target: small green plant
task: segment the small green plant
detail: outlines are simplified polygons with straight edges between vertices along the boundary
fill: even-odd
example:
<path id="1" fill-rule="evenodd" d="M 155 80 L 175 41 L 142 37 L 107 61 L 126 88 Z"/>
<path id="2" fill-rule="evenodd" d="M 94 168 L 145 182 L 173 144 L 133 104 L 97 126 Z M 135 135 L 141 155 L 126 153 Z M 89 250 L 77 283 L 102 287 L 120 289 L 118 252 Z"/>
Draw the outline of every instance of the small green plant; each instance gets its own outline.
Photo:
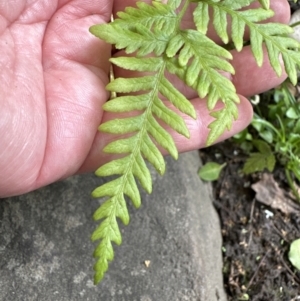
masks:
<path id="1" fill-rule="evenodd" d="M 289 260 L 294 267 L 298 270 L 300 270 L 300 239 L 297 239 L 293 241 L 290 246 L 290 252 L 289 250 L 288 256 Z"/>
<path id="2" fill-rule="evenodd" d="M 92 241 L 101 240 L 94 253 L 96 258 L 94 283 L 101 282 L 110 262 L 114 258 L 113 242 L 119 245 L 122 240 L 117 217 L 127 226 L 129 219 L 125 198 L 126 195 L 137 208 L 142 204 L 136 179 L 149 194 L 152 189 L 151 176 L 145 161 L 149 161 L 161 175 L 165 170 L 165 162 L 159 148 L 164 148 L 176 160 L 179 154 L 171 135 L 163 128 L 162 123 L 188 138 L 189 132 L 183 118 L 166 106 L 165 100 L 169 100 L 177 110 L 193 118 L 197 118 L 194 108 L 188 100 L 168 79 L 167 74 L 174 74 L 188 86 L 197 91 L 200 98 L 204 98 L 214 120 L 209 126 L 210 131 L 207 141 L 208 145 L 212 144 L 226 129 L 230 129 L 238 114 L 237 106 L 239 99 L 234 86 L 221 72 L 234 73 L 234 69 L 230 63 L 232 56 L 226 46 L 230 45 L 240 52 L 245 44 L 244 35 L 246 27 L 250 32 L 250 43 L 253 55 L 260 67 L 263 62 L 263 46 L 266 47 L 272 67 L 279 76 L 283 71 L 278 57 L 282 56 L 286 71 L 294 85 L 297 80 L 297 68 L 300 64 L 299 43 L 288 36 L 292 31 L 291 27 L 281 24 L 260 22 L 270 18 L 274 13 L 269 7 L 269 0 L 259 0 L 260 8 L 245 8 L 256 0 L 169 0 L 164 3 L 158 0 L 148 4 L 138 1 L 135 7 L 128 7 L 111 23 L 92 26 L 90 30 L 94 35 L 113 45 L 119 50 L 123 49 L 129 56 L 115 57 L 110 60 L 112 64 L 120 68 L 141 72 L 140 77 L 124 78 L 117 78 L 107 85 L 107 90 L 118 95 L 104 105 L 104 110 L 117 113 L 136 112 L 131 117 L 115 119 L 100 125 L 99 130 L 125 137 L 112 142 L 104 148 L 104 152 L 122 155 L 119 159 L 112 160 L 98 169 L 95 174 L 102 177 L 117 176 L 113 180 L 95 189 L 92 194 L 96 198 L 107 197 L 95 214 L 93 218 L 101 223 L 92 235 Z M 206 35 L 210 20 L 226 47 L 219 46 Z M 183 29 L 182 24 L 183 17 L 189 9 L 193 10 L 194 29 Z M 223 102 L 223 108 L 216 110 L 215 108 L 218 101 Z M 211 21 L 209 11 L 213 12 Z M 229 28 L 228 19 L 232 20 Z"/>
<path id="3" fill-rule="evenodd" d="M 284 168 L 287 180 L 296 198 L 300 200 L 298 192 L 294 184 L 294 180 L 300 181 L 300 173 L 299 169 L 300 163 L 300 103 L 291 92 L 291 84 L 287 81 L 280 86 L 264 95 L 264 97 L 258 105 L 254 106 L 255 110 L 255 114 L 251 126 L 239 134 L 235 136 L 235 139 L 249 156 L 244 166 L 243 173 L 248 174 L 266 169 L 272 172 L 275 166 L 276 162 Z M 258 151 L 253 152 L 254 148 Z"/>
<path id="4" fill-rule="evenodd" d="M 220 175 L 220 174 L 223 169 L 227 164 L 226 163 L 220 164 L 219 164 L 215 162 L 208 162 L 199 170 L 198 174 L 201 179 L 205 181 L 214 181 L 219 179 Z"/>

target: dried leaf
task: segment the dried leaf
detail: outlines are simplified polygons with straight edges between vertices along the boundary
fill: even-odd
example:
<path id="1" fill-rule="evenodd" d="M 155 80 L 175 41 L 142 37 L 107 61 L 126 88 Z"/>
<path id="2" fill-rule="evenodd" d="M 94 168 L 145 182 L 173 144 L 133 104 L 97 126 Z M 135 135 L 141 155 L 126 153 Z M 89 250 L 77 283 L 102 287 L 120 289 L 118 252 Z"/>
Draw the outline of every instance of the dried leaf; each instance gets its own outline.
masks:
<path id="1" fill-rule="evenodd" d="M 262 179 L 256 183 L 251 186 L 256 193 L 256 199 L 260 202 L 274 209 L 277 209 L 288 215 L 292 213 L 300 213 L 300 206 L 287 197 L 285 191 L 279 187 L 278 183 L 274 179 L 272 174 L 264 173 L 263 172 Z"/>

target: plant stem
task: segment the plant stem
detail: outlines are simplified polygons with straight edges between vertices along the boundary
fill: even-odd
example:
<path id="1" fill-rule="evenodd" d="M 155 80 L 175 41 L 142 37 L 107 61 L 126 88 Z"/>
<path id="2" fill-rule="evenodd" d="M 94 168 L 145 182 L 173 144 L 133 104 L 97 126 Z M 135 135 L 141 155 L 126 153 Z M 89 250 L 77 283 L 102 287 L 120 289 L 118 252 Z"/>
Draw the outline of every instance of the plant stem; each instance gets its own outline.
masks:
<path id="1" fill-rule="evenodd" d="M 300 21 L 297 22 L 289 25 L 291 27 L 295 27 L 299 25 L 300 25 Z"/>
<path id="2" fill-rule="evenodd" d="M 179 26 L 181 22 L 183 17 L 185 14 L 188 8 L 190 3 L 189 0 L 186 0 L 183 6 L 183 7 L 178 15 L 178 20 Z"/>
<path id="3" fill-rule="evenodd" d="M 289 186 L 290 186 L 293 192 L 293 193 L 298 201 L 300 201 L 300 196 L 296 188 L 295 187 L 289 171 L 288 168 L 285 168 L 285 172 Z"/>

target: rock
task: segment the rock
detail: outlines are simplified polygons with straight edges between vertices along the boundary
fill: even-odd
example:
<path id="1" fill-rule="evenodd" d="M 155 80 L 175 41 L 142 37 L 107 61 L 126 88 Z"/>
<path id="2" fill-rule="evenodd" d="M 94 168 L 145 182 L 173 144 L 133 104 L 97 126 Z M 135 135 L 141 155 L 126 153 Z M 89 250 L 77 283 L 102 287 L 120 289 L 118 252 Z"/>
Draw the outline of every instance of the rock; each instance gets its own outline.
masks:
<path id="1" fill-rule="evenodd" d="M 93 175 L 81 175 L 62 181 L 28 194 L 0 201 L 0 299 L 7 301 L 74 301 L 78 300 L 95 301 L 226 301 L 223 289 L 220 228 L 218 217 L 212 205 L 211 188 L 209 184 L 203 184 L 198 178 L 197 173 L 200 163 L 197 151 L 181 155 L 177 163 L 168 158 L 166 175 L 162 178 L 153 172 L 154 190 L 151 196 L 144 194 L 141 208 L 137 210 L 129 206 L 131 221 L 128 227 L 121 226 L 124 243 L 119 247 L 115 246 L 115 260 L 110 264 L 110 268 L 102 283 L 95 287 L 92 282 L 94 261 L 92 255 L 94 246 L 89 238 L 95 226 L 91 217 L 100 201 L 90 199 L 89 193 L 102 181 Z"/>
<path id="2" fill-rule="evenodd" d="M 290 25 L 298 24 L 300 21 L 300 9 L 299 9 L 293 13 L 290 20 Z M 293 28 L 294 30 L 294 31 L 290 36 L 297 40 L 299 43 L 300 41 L 300 25 L 298 25 Z"/>

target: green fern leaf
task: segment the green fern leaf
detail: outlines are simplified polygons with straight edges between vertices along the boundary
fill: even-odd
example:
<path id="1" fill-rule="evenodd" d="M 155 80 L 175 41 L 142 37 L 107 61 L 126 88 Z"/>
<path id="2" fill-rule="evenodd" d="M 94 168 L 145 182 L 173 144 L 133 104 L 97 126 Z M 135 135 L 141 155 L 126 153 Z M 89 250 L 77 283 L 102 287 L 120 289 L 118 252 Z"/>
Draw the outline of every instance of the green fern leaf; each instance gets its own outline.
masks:
<path id="1" fill-rule="evenodd" d="M 111 211 L 113 207 L 114 209 L 114 205 L 112 205 L 112 202 L 114 202 L 114 199 L 109 199 L 103 203 L 95 212 L 93 216 L 94 220 L 97 221 L 102 219 L 111 214 Z M 116 211 L 116 216 L 120 218 L 122 221 L 124 225 L 128 225 L 130 220 L 126 205 L 125 200 L 123 195 L 121 195 L 119 199 L 117 201 L 118 206 L 117 207 L 118 211 Z"/>
<path id="2" fill-rule="evenodd" d="M 144 189 L 147 193 L 151 193 L 152 191 L 152 180 L 149 169 L 148 169 L 142 156 L 140 151 L 140 153 L 139 154 L 135 156 L 133 165 L 132 169 L 132 173 L 139 181 Z"/>
<path id="3" fill-rule="evenodd" d="M 123 183 L 123 179 L 121 177 L 114 180 L 104 184 L 101 186 L 97 188 L 92 192 L 92 196 L 95 198 L 100 198 L 106 196 L 111 196 L 111 197 L 115 195 L 116 191 L 117 190 L 121 187 Z"/>
<path id="4" fill-rule="evenodd" d="M 165 105 L 159 98 L 156 98 L 154 102 L 153 108 L 153 112 L 157 118 L 161 119 L 178 133 L 188 138 L 190 137 L 190 134 L 186 125 L 183 119 L 177 114 L 173 111 L 167 107 Z"/>
<path id="5" fill-rule="evenodd" d="M 267 169 L 271 172 L 272 172 L 275 166 L 276 160 L 274 155 L 272 154 L 264 154 L 259 152 L 257 153 L 251 153 L 247 159 L 244 166 L 243 171 L 245 174 L 249 174 Z"/>
<path id="6" fill-rule="evenodd" d="M 114 23 L 104 24 L 92 26 L 89 31 L 96 36 L 107 41 L 108 42 L 115 45 L 116 49 L 125 49 L 126 53 L 130 53 L 137 52 L 137 55 L 142 56 L 149 54 L 153 52 L 157 55 L 161 55 L 164 51 L 169 37 L 165 32 L 160 32 L 159 35 L 153 33 L 150 29 L 143 25 L 138 23 L 136 26 L 135 31 L 133 31 L 127 28 Z"/>
<path id="7" fill-rule="evenodd" d="M 178 152 L 172 137 L 165 129 L 161 127 L 161 126 L 152 115 L 150 115 L 147 124 L 147 130 L 156 141 L 157 142 L 165 149 L 166 149 L 173 158 L 176 159 L 178 158 Z"/>
<path id="8" fill-rule="evenodd" d="M 209 14 L 209 6 L 208 4 L 204 2 L 200 2 L 197 6 L 193 13 L 194 21 L 195 24 L 198 31 L 203 34 L 206 34 L 208 29 L 209 19 L 210 21 Z"/>
<path id="9" fill-rule="evenodd" d="M 148 95 L 146 94 L 144 95 L 139 96 L 141 97 L 129 96 L 120 96 L 117 98 L 111 100 L 103 105 L 103 109 L 106 111 L 111 112 L 129 112 L 135 110 L 145 110 L 148 104 Z"/>
<path id="10" fill-rule="evenodd" d="M 270 7 L 270 0 L 258 0 L 258 1 L 264 9 L 269 9 Z"/>
<path id="11" fill-rule="evenodd" d="M 168 4 L 173 10 L 177 9 L 180 5 L 182 1 L 180 0 L 168 0 Z M 157 0 L 155 1 L 159 1 L 161 0 Z"/>
<path id="12" fill-rule="evenodd" d="M 232 10 L 238 10 L 244 8 L 248 6 L 252 3 L 258 0 L 235 0 L 236 1 L 228 0 L 224 0 L 222 3 L 222 4 L 224 7 L 228 7 Z M 266 1 L 264 0 L 262 0 L 262 1 Z M 261 0 L 259 0 L 260 2 Z M 265 6 L 264 8 L 266 8 Z"/>
<path id="13" fill-rule="evenodd" d="M 97 176 L 102 177 L 110 176 L 116 174 L 121 175 L 119 174 L 123 174 L 126 171 L 127 167 L 127 165 L 131 163 L 130 161 L 130 157 L 128 155 L 127 157 L 121 158 L 111 161 L 108 163 L 97 169 L 95 173 Z"/>
<path id="14" fill-rule="evenodd" d="M 157 72 L 162 66 L 164 62 L 162 58 L 160 57 L 145 58 L 125 57 L 117 57 L 119 58 L 114 58 L 110 59 L 110 62 L 117 66 L 121 67 L 128 70 L 133 70 L 142 72 L 147 71 Z"/>
<path id="15" fill-rule="evenodd" d="M 231 37 L 234 44 L 237 50 L 237 51 L 241 51 L 243 47 L 244 43 L 243 37 L 244 35 L 246 25 L 245 21 L 239 18 L 232 18 L 232 33 Z"/>
<path id="16" fill-rule="evenodd" d="M 104 147 L 103 151 L 107 153 L 111 153 L 120 154 L 125 153 L 123 154 L 130 153 L 132 149 L 132 145 L 134 145 L 137 143 L 138 139 L 138 135 L 137 134 L 128 138 L 120 139 L 111 142 Z"/>
<path id="17" fill-rule="evenodd" d="M 130 198 L 133 204 L 136 208 L 139 208 L 141 204 L 141 200 L 140 195 L 136 182 L 132 173 L 128 173 L 125 178 L 125 176 L 124 176 L 123 191 L 121 189 L 121 193 L 122 192 Z"/>
<path id="18" fill-rule="evenodd" d="M 143 142 L 141 146 L 141 150 L 143 157 L 151 163 L 161 176 L 165 173 L 165 162 L 163 157 L 161 153 L 157 148 L 153 142 L 149 135 L 146 135 Z"/>
<path id="19" fill-rule="evenodd" d="M 297 71 L 295 67 L 295 65 L 298 66 L 298 70 L 300 67 L 300 53 L 296 53 L 288 52 L 289 53 L 285 53 L 282 55 L 286 71 L 291 80 L 291 81 L 295 86 L 297 82 Z"/>
<path id="20" fill-rule="evenodd" d="M 174 10 L 176 8 L 180 5 L 181 1 L 176 0 L 176 1 L 173 0 L 171 5 L 164 4 L 159 2 L 153 1 L 151 5 L 147 4 L 143 2 L 136 2 L 137 8 L 127 7 L 124 12 L 118 12 L 117 15 L 120 19 L 116 19 L 114 23 L 126 28 L 136 28 L 136 24 L 141 24 L 148 28 L 152 28 L 155 33 L 162 31 L 168 34 L 172 34 L 177 26 L 177 22 L 178 18 Z"/>
<path id="21" fill-rule="evenodd" d="M 224 43 L 226 44 L 230 41 L 229 40 L 227 32 L 227 15 L 226 11 L 222 10 L 220 6 L 215 5 L 214 7 L 213 5 L 213 12 L 214 16 L 213 20 L 213 24 L 217 33 L 221 38 Z"/>
<path id="22" fill-rule="evenodd" d="M 230 102 L 225 102 L 224 106 L 222 109 L 215 111 L 210 114 L 213 117 L 217 119 L 211 123 L 210 122 L 209 128 L 211 129 L 207 140 L 207 145 L 209 145 L 213 143 L 226 129 L 230 131 L 232 124 L 232 122 L 238 118 L 238 111 L 236 106 L 233 102 L 229 101 Z"/>
<path id="23" fill-rule="evenodd" d="M 160 82 L 159 89 L 160 93 L 164 96 L 179 110 L 195 119 L 196 117 L 196 113 L 194 108 L 191 103 L 187 100 L 185 96 L 178 91 L 167 79 L 163 78 L 162 78 Z"/>
<path id="24" fill-rule="evenodd" d="M 108 269 L 108 265 L 109 261 L 112 261 L 114 257 L 113 248 L 110 240 L 109 237 L 105 237 L 101 242 L 97 248 L 94 253 L 95 258 L 99 257 L 99 259 L 96 263 L 94 267 L 95 272 L 94 281 L 95 283 L 99 283 L 103 278 L 105 274 L 105 273 Z"/>
<path id="25" fill-rule="evenodd" d="M 118 78 L 112 82 L 107 85 L 106 89 L 110 91 L 114 91 L 118 93 L 123 93 L 136 92 L 142 90 L 150 90 L 152 89 L 154 84 L 155 84 L 155 77 L 153 76 L 143 76 L 145 77 L 131 78 L 130 79 L 124 78 Z"/>
<path id="26" fill-rule="evenodd" d="M 134 117 L 119 119 L 115 119 L 107 122 L 100 125 L 99 130 L 107 133 L 116 134 L 124 134 L 139 131 L 142 125 L 144 120 L 144 116 L 143 115 L 134 116 Z"/>
<path id="27" fill-rule="evenodd" d="M 92 235 L 92 240 L 94 241 L 108 237 L 110 241 L 112 241 L 119 245 L 121 244 L 122 240 L 117 221 L 115 218 L 109 218 L 111 219 L 106 218 L 101 224 L 94 232 Z"/>

